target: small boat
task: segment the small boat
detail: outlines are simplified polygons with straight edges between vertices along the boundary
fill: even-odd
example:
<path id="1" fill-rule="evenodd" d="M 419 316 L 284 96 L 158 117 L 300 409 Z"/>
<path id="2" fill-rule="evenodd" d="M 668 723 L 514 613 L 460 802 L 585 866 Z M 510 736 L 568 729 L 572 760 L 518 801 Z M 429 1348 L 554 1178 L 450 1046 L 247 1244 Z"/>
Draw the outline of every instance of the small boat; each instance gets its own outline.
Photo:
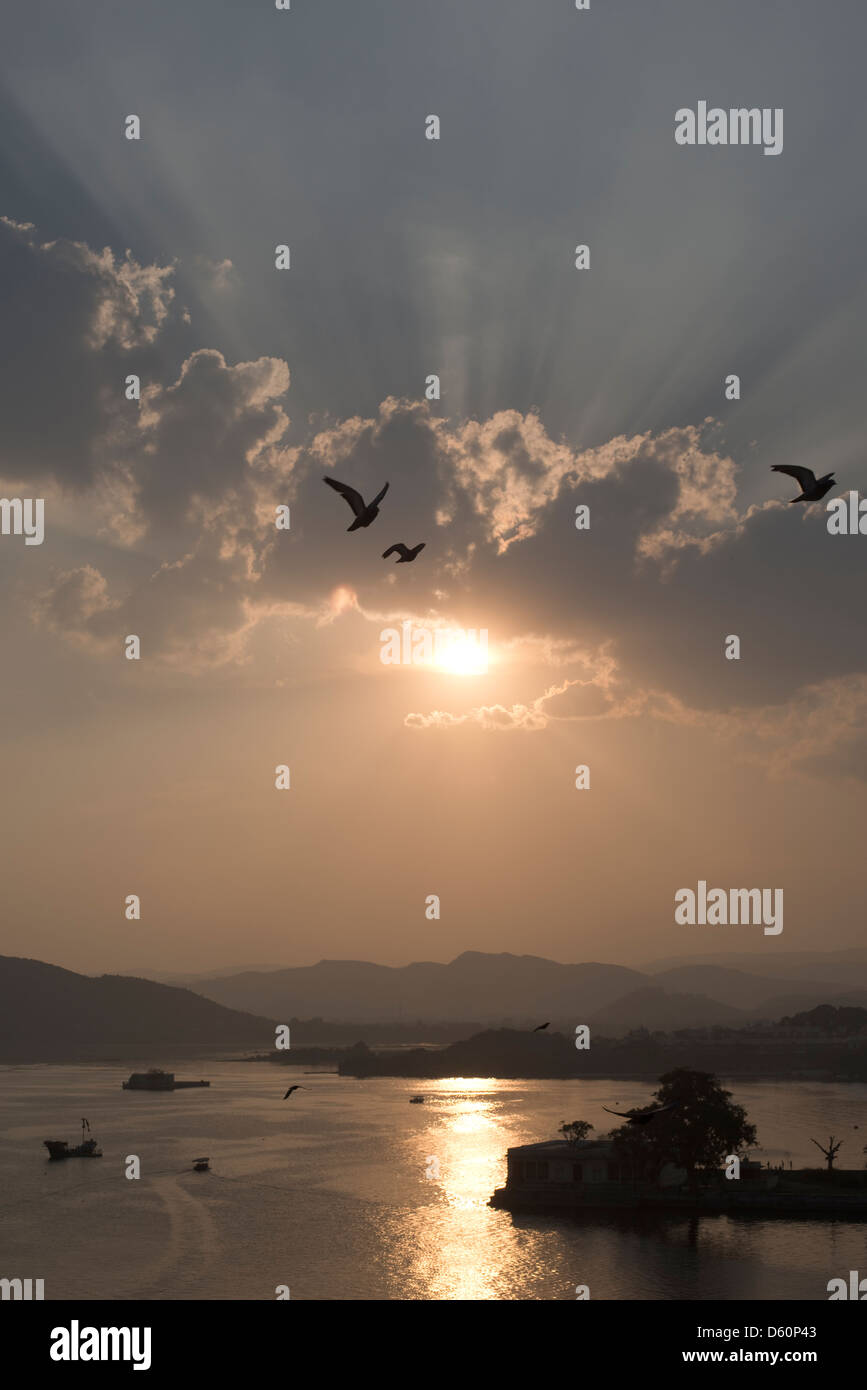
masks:
<path id="1" fill-rule="evenodd" d="M 84 1137 L 90 1130 L 89 1122 L 82 1118 L 82 1138 L 79 1145 L 71 1147 L 66 1141 L 48 1140 L 42 1141 L 49 1152 L 49 1160 L 55 1160 L 64 1159 L 70 1157 L 103 1157 L 102 1151 L 98 1149 L 96 1140 Z"/>
<path id="2" fill-rule="evenodd" d="M 198 1172 L 209 1171 L 209 1157 L 204 1157 L 202 1158 L 198 1158 L 193 1161 L 193 1169 Z"/>
<path id="3" fill-rule="evenodd" d="M 411 1097 L 409 1104 L 423 1104 L 425 1101 L 425 1097 L 422 1095 Z"/>

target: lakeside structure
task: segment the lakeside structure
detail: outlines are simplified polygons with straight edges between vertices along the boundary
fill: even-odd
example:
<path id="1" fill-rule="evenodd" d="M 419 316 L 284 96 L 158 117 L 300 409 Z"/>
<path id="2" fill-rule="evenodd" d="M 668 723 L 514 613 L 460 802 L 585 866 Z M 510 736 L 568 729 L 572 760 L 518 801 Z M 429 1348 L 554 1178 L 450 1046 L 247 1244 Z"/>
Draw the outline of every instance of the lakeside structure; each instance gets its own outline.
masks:
<path id="1" fill-rule="evenodd" d="M 192 1088 L 206 1088 L 210 1086 L 210 1082 L 205 1080 L 191 1081 L 179 1081 L 175 1079 L 175 1075 L 158 1069 L 152 1069 L 145 1073 L 135 1073 L 130 1075 L 128 1081 L 122 1083 L 122 1089 L 133 1090 L 159 1091 L 161 1092 Z"/>
<path id="2" fill-rule="evenodd" d="M 634 1205 L 633 1198 L 651 1186 L 640 1179 L 638 1166 L 617 1152 L 612 1141 L 603 1139 L 574 1142 L 563 1140 L 544 1141 L 513 1147 L 507 1151 L 507 1186 L 497 1190 L 491 1200 L 493 1205 L 518 1208 L 555 1205 L 560 1199 L 568 1205 Z M 686 1181 L 686 1171 L 668 1164 L 663 1169 L 653 1190 L 661 1193 L 680 1188 Z"/>
<path id="3" fill-rule="evenodd" d="M 488 1205 L 516 1212 L 562 1211 L 573 1212 L 612 1209 L 688 1210 L 713 1214 L 735 1213 L 774 1215 L 844 1217 L 867 1220 L 867 1186 L 841 1187 L 810 1170 L 784 1170 L 764 1168 L 760 1162 L 742 1158 L 740 1179 L 728 1181 L 720 1170 L 696 1192 L 688 1191 L 686 1170 L 667 1163 L 654 1181 L 641 1176 L 637 1166 L 619 1153 L 612 1140 L 552 1140 L 512 1147 L 507 1152 L 507 1184 L 494 1192 Z M 827 1177 L 832 1180 L 863 1179 L 863 1172 L 849 1174 L 841 1170 Z"/>

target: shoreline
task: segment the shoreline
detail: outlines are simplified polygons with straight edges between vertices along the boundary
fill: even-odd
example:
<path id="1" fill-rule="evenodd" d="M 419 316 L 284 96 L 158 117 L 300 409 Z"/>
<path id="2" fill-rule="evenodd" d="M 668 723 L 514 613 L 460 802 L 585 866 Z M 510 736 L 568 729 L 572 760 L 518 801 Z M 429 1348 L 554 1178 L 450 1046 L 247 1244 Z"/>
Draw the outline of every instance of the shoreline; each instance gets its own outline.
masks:
<path id="1" fill-rule="evenodd" d="M 503 1187 L 495 1190 L 488 1202 L 489 1207 L 514 1213 L 536 1213 L 633 1212 L 688 1215 L 771 1216 L 793 1220 L 804 1218 L 867 1221 L 867 1193 L 769 1192 L 750 1194 L 703 1193 L 696 1196 L 647 1192 L 608 1192 L 599 1196 L 572 1192 L 567 1189 L 556 1191 L 533 1189 L 527 1191 L 513 1190 Z"/>

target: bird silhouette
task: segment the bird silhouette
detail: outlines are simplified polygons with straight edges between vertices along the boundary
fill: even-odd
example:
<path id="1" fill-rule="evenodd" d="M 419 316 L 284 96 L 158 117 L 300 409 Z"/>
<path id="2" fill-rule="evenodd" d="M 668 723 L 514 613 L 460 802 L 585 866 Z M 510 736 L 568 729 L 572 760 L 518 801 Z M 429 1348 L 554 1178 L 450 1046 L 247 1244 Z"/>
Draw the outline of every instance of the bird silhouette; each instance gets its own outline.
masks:
<path id="1" fill-rule="evenodd" d="M 789 500 L 791 503 L 806 502 L 812 502 L 820 500 L 836 483 L 832 472 L 817 479 L 815 474 L 809 468 L 793 465 L 774 465 L 771 470 L 789 475 L 795 478 L 801 487 L 801 494 Z"/>
<path id="2" fill-rule="evenodd" d="M 290 1097 L 293 1092 L 298 1089 L 308 1089 L 305 1087 L 297 1084 L 290 1087 L 285 1094 L 283 1098 L 284 1100 Z"/>
<path id="3" fill-rule="evenodd" d="M 549 1027 L 549 1022 L 546 1022 L 540 1025 L 533 1029 L 534 1032 L 539 1031 L 543 1031 Z"/>
<path id="4" fill-rule="evenodd" d="M 678 1108 L 675 1103 L 670 1105 L 648 1109 L 633 1109 L 627 1112 L 619 1112 L 611 1110 L 607 1107 L 602 1107 L 606 1112 L 626 1119 L 630 1125 L 642 1126 L 647 1124 L 659 1115 L 669 1112 Z"/>
<path id="5" fill-rule="evenodd" d="M 403 543 L 397 543 L 392 545 L 383 553 L 382 558 L 387 558 L 393 553 L 397 553 L 400 557 L 396 563 L 411 563 L 425 546 L 424 542 L 418 544 L 413 548 L 409 548 Z"/>
<path id="6" fill-rule="evenodd" d="M 368 505 L 356 489 L 328 476 L 324 476 L 323 481 L 343 496 L 353 511 L 355 519 L 348 529 L 350 532 L 370 525 L 379 513 L 378 505 L 385 495 L 389 486 L 388 481 L 378 495 Z"/>

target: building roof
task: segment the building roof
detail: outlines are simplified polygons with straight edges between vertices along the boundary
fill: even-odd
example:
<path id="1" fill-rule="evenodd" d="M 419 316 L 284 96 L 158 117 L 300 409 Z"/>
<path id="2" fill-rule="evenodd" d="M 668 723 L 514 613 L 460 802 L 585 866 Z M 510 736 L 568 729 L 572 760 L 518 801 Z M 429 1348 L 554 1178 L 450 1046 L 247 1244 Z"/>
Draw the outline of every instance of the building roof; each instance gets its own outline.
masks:
<path id="1" fill-rule="evenodd" d="M 611 1140 L 587 1140 L 576 1144 L 561 1140 L 549 1140 L 508 1148 L 508 1154 L 528 1158 L 568 1158 L 578 1162 L 581 1158 L 609 1157 L 614 1149 Z"/>

